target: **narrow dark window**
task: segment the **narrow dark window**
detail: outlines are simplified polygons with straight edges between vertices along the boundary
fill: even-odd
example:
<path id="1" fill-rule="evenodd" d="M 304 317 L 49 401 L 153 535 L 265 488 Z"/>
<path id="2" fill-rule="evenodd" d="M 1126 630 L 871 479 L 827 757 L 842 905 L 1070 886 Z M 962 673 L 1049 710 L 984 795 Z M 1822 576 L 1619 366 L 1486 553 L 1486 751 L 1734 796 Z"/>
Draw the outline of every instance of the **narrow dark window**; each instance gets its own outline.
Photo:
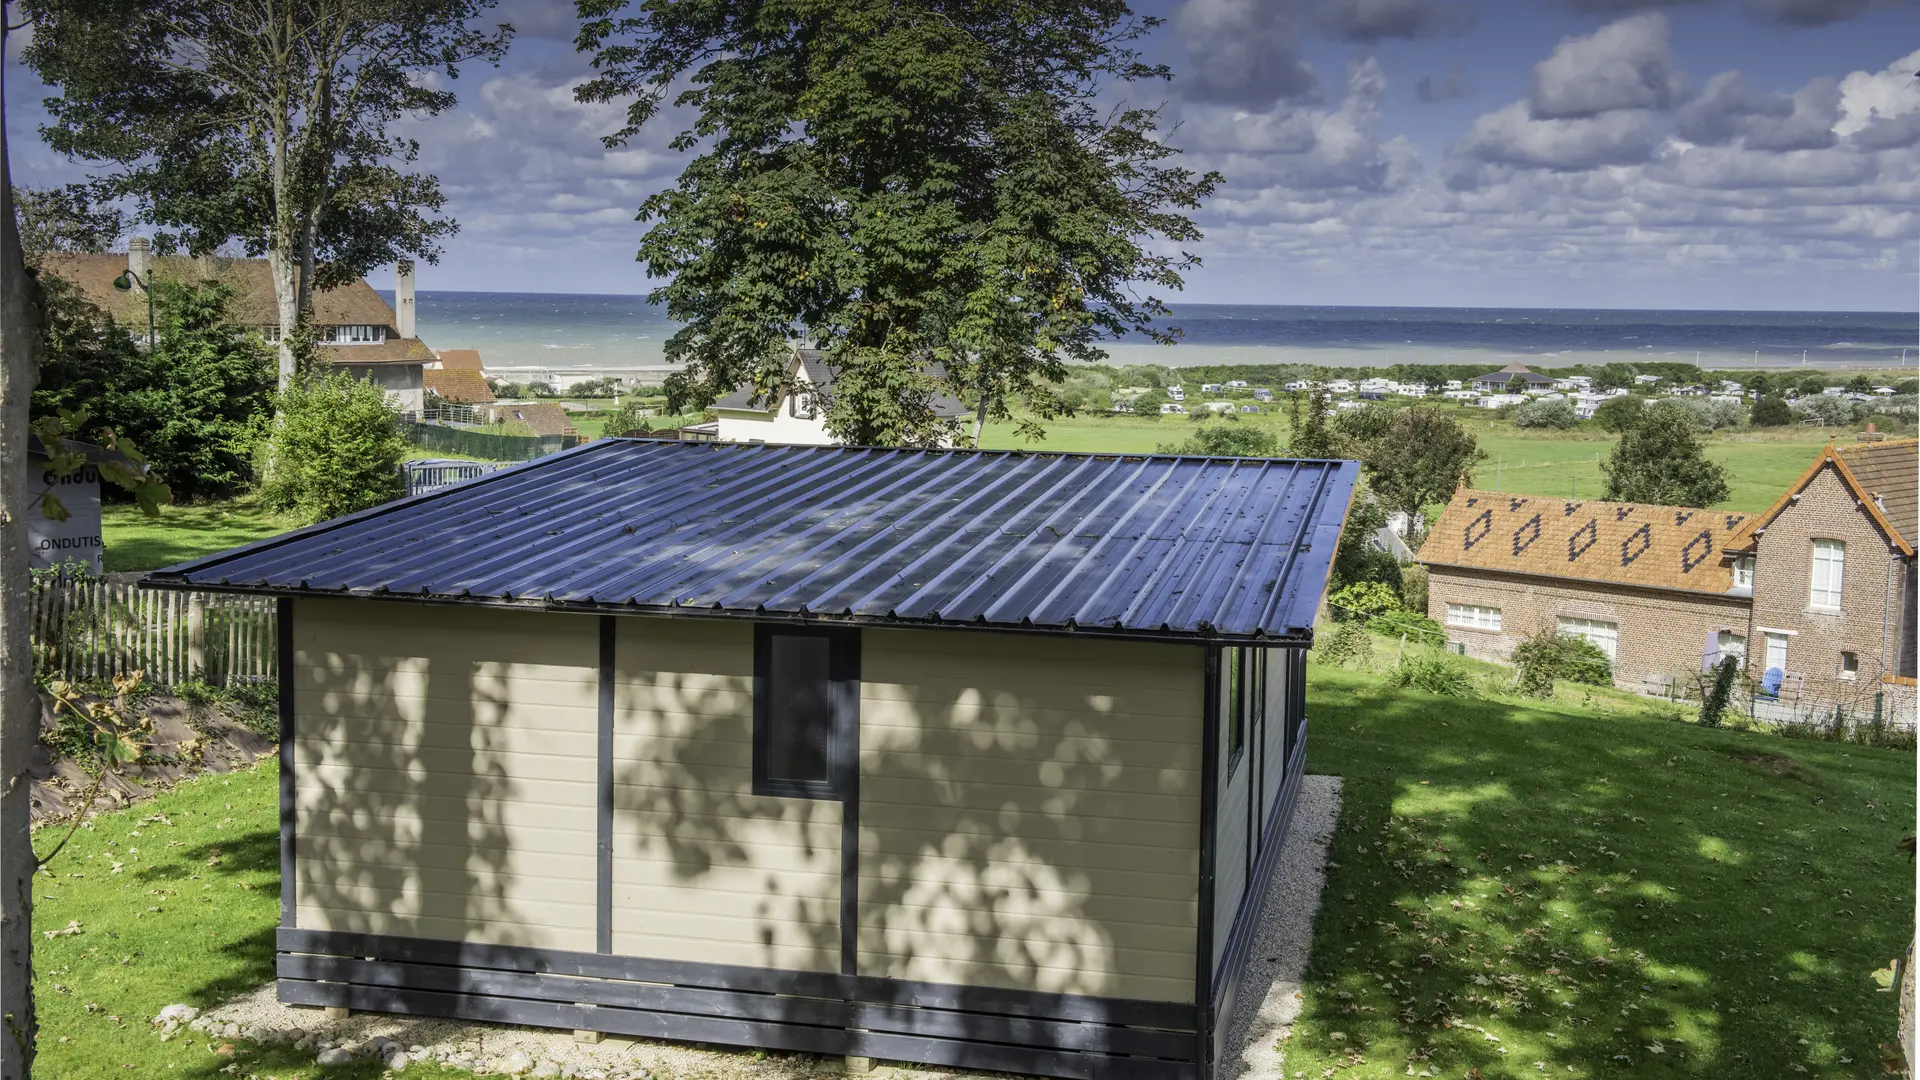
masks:
<path id="1" fill-rule="evenodd" d="M 857 632 L 833 630 L 791 630 L 761 627 L 756 642 L 754 718 L 754 791 L 761 795 L 831 799 L 842 797 L 852 757 L 857 720 Z"/>
<path id="2" fill-rule="evenodd" d="M 1221 706 L 1221 714 L 1226 727 L 1226 739 L 1229 774 L 1240 758 L 1245 745 L 1248 687 L 1247 650 L 1240 648 L 1229 648 L 1224 650 L 1223 692 Z"/>

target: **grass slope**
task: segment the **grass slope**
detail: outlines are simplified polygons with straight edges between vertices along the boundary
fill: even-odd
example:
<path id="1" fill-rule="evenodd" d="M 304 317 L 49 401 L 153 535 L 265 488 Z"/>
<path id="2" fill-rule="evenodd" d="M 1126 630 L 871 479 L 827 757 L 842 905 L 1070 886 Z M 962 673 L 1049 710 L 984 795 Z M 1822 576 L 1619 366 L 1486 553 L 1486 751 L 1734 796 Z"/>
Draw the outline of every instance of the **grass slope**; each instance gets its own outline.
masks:
<path id="1" fill-rule="evenodd" d="M 1911 832 L 1916 808 L 1913 755 L 1715 730 L 1560 704 L 1443 699 L 1389 688 L 1379 678 L 1316 665 L 1311 671 L 1309 769 L 1345 777 L 1345 796 L 1299 1024 L 1286 1050 L 1290 1076 L 1849 1077 L 1880 1075 L 1880 1046 L 1895 1031 L 1893 995 L 1878 993 L 1868 976 L 1908 945 L 1914 901 L 1914 872 L 1895 844 Z"/>
<path id="2" fill-rule="evenodd" d="M 292 519 L 245 499 L 163 507 L 158 517 L 149 518 L 132 504 L 108 504 L 103 506 L 104 569 L 110 572 L 154 569 L 217 552 L 277 534 L 295 527 Z"/>
<path id="3" fill-rule="evenodd" d="M 211 1006 L 272 978 L 273 934 L 279 916 L 277 768 L 270 762 L 238 773 L 200 778 L 130 809 L 97 816 L 35 880 L 35 924 L 44 934 L 78 923 L 78 932 L 36 939 L 36 989 L 41 1028 L 35 1076 L 51 1078 L 272 1076 L 284 1080 L 322 1076 L 361 1080 L 383 1073 L 375 1061 L 323 1069 L 288 1047 L 263 1051 L 243 1043 L 228 1046 L 191 1031 L 165 1044 L 149 1030 L 152 1016 L 169 1003 Z M 470 1075 L 416 1065 L 406 1075 L 441 1078 Z M 35 835 L 43 854 L 65 830 L 55 827 Z"/>

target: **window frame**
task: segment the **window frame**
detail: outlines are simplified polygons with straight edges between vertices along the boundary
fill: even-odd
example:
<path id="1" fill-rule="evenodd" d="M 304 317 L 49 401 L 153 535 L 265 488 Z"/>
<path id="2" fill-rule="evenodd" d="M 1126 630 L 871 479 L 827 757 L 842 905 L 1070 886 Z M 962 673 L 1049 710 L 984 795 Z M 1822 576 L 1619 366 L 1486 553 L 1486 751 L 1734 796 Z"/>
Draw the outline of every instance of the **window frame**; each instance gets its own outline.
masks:
<path id="1" fill-rule="evenodd" d="M 1752 588 L 1754 581 L 1754 572 L 1755 560 L 1753 556 L 1742 556 L 1735 559 L 1733 569 L 1733 587 L 1738 588 Z"/>
<path id="2" fill-rule="evenodd" d="M 1459 603 L 1447 603 L 1445 625 L 1452 628 L 1478 630 L 1498 633 L 1503 632 L 1503 619 L 1501 608 L 1486 605 Z M 1456 611 L 1462 614 L 1456 619 Z"/>
<path id="3" fill-rule="evenodd" d="M 1558 615 L 1555 628 L 1558 633 L 1580 637 L 1590 642 L 1607 654 L 1610 663 L 1617 664 L 1620 641 L 1620 622 L 1581 616 Z M 1610 639 L 1600 632 L 1601 628 L 1611 628 Z"/>
<path id="4" fill-rule="evenodd" d="M 757 624 L 755 628 L 753 671 L 752 788 L 755 796 L 843 801 L 851 796 L 857 766 L 860 686 L 860 631 L 848 628 Z M 824 638 L 828 643 L 827 678 L 833 709 L 827 754 L 828 777 L 825 781 L 798 780 L 770 775 L 772 732 L 770 681 L 774 638 L 782 636 Z"/>
<path id="5" fill-rule="evenodd" d="M 1808 606 L 1812 611 L 1834 612 L 1842 610 L 1844 598 L 1845 541 L 1828 538 L 1813 538 L 1811 544 L 1809 591 Z M 1822 588 L 1821 573 L 1824 564 L 1827 570 L 1827 588 Z M 1822 597 L 1831 597 L 1830 601 Z"/>
<path id="6" fill-rule="evenodd" d="M 1838 677 L 1847 680 L 1853 680 L 1857 678 L 1859 671 L 1859 665 L 1858 652 L 1851 650 L 1841 650 L 1839 656 L 1839 666 Z"/>

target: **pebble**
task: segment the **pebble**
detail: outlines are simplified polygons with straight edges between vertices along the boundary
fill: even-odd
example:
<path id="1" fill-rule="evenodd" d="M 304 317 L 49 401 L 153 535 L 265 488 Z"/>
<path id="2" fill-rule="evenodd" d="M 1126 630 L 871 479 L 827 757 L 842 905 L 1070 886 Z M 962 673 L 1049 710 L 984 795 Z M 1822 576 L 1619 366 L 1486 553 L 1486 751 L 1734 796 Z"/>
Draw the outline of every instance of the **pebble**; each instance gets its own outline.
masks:
<path id="1" fill-rule="evenodd" d="M 193 1021 L 199 1016 L 199 1010 L 191 1006 L 183 1004 L 174 1004 L 165 1007 L 157 1014 L 154 1021 L 156 1025 L 170 1022 L 176 1025 Z"/>
<path id="2" fill-rule="evenodd" d="M 343 1048 L 335 1048 L 322 1050 L 316 1057 L 316 1063 L 326 1066 L 348 1064 L 353 1060 L 352 1054 Z"/>
<path id="3" fill-rule="evenodd" d="M 412 1061 L 410 1055 L 404 1051 L 398 1051 L 385 1060 L 386 1069 L 396 1072 L 404 1071 Z"/>
<path id="4" fill-rule="evenodd" d="M 549 1060 L 542 1060 L 533 1069 L 531 1075 L 536 1078 L 543 1078 L 549 1080 L 561 1076 L 561 1069 L 557 1064 Z"/>

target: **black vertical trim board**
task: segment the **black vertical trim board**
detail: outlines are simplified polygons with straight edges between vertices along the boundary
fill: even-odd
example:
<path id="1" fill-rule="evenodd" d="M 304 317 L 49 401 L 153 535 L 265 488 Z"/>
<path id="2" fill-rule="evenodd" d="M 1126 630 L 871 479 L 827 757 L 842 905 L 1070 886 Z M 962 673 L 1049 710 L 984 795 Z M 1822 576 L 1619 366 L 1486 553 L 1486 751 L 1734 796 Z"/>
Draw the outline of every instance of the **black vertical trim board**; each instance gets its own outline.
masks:
<path id="1" fill-rule="evenodd" d="M 857 629 L 848 632 L 848 640 L 839 657 L 841 668 L 834 676 L 835 691 L 842 696 L 837 713 L 841 723 L 835 740 L 842 798 L 840 927 L 841 931 L 841 969 L 843 975 L 858 976 L 858 954 L 860 786 L 860 695 L 862 636 Z"/>
<path id="2" fill-rule="evenodd" d="M 1244 697 L 1248 720 L 1246 737 L 1249 741 L 1249 784 L 1247 804 L 1245 854 L 1247 869 L 1251 871 L 1259 852 L 1260 816 L 1265 784 L 1264 758 L 1265 692 L 1265 649 L 1248 647 L 1243 664 L 1247 672 L 1248 687 Z"/>
<path id="3" fill-rule="evenodd" d="M 1205 651 L 1202 708 L 1202 769 L 1200 847 L 1194 998 L 1197 1007 L 1196 1056 L 1203 1077 L 1211 1077 L 1213 1049 L 1212 1045 L 1213 953 L 1217 804 L 1219 785 L 1220 725 L 1218 689 L 1222 652 L 1219 646 L 1208 646 Z"/>
<path id="4" fill-rule="evenodd" d="M 293 630 L 293 600 L 282 597 L 276 603 L 277 705 L 279 728 L 280 871 L 281 881 L 281 925 L 290 928 L 296 926 L 296 850 L 294 665 Z"/>
<path id="5" fill-rule="evenodd" d="M 596 950 L 604 954 L 612 952 L 612 880 L 614 779 L 613 750 L 616 644 L 615 616 L 601 616 L 599 637 L 597 763 L 596 920 Z"/>

